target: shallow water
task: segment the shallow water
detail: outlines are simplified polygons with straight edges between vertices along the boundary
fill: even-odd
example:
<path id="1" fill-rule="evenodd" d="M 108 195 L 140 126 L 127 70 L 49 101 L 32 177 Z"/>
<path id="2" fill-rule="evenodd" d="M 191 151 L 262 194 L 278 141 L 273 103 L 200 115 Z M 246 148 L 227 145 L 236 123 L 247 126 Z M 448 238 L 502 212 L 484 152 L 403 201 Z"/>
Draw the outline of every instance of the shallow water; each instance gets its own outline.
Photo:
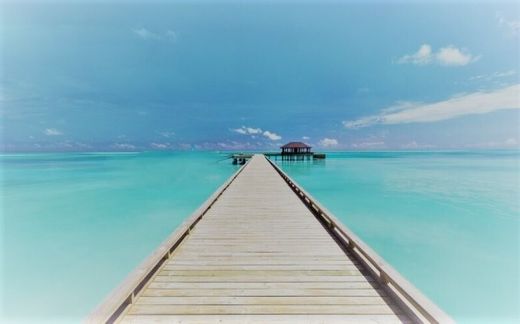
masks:
<path id="1" fill-rule="evenodd" d="M 216 153 L 138 153 L 125 154 L 115 153 L 78 154 L 55 154 L 6 155 L 2 157 L 3 178 L 2 183 L 2 285 L 1 292 L 4 320 L 28 322 L 78 322 L 89 312 L 140 262 L 211 194 L 236 168 L 228 162 L 217 162 L 222 156 Z"/>
<path id="2" fill-rule="evenodd" d="M 2 239 L 0 276 L 3 320 L 25 322 L 78 322 L 237 168 L 228 161 L 217 162 L 223 157 L 217 153 L 133 153 L 45 154 L 3 155 L 1 187 Z M 489 152 L 370 153 L 333 153 L 320 163 L 283 163 L 282 167 L 407 278 L 460 322 L 511 322 L 520 319 L 519 308 L 520 154 L 516 152 Z"/>

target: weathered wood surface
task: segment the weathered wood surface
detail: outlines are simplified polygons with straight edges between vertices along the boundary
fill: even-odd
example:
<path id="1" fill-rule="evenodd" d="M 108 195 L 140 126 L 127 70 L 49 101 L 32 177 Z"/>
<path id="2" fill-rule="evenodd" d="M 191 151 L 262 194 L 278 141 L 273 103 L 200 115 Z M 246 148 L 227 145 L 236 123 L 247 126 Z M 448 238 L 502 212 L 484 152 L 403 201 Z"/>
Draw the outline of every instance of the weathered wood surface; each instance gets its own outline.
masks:
<path id="1" fill-rule="evenodd" d="M 361 322 L 405 322 L 409 320 L 379 286 L 378 282 L 368 275 L 358 262 L 342 249 L 263 156 L 255 155 L 191 231 L 189 235 L 155 274 L 121 316 L 120 322 L 234 322 L 238 323 L 259 322 Z"/>

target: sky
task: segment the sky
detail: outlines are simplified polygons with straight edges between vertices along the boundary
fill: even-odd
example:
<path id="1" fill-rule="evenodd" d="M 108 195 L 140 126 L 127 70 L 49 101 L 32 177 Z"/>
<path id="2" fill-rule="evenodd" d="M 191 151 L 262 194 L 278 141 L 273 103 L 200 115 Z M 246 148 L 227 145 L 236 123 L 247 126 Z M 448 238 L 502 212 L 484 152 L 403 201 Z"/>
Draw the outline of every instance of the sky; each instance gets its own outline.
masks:
<path id="1" fill-rule="evenodd" d="M 418 1 L 169 1 L 103 1 L 0 1 L 0 130 L 2 151 L 135 151 L 158 150 L 272 150 L 289 141 L 304 141 L 321 150 L 419 150 L 520 148 L 520 2 Z"/>

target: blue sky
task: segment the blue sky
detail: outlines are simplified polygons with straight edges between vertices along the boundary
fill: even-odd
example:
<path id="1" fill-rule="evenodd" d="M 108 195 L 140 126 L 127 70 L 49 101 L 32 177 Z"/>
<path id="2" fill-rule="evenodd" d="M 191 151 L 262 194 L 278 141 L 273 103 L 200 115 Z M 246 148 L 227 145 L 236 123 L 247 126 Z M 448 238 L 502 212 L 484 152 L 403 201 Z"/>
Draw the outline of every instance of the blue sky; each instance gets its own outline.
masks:
<path id="1" fill-rule="evenodd" d="M 82 150 L 272 149 L 287 141 L 302 140 L 324 150 L 519 148 L 520 143 L 520 46 L 520 8 L 518 3 L 337 1 L 333 2 L 240 2 L 195 1 L 189 2 L 122 2 L 102 3 L 90 1 L 51 2 L 18 1 L 1 3 L 0 42 L 0 108 L 2 149 L 8 151 Z"/>

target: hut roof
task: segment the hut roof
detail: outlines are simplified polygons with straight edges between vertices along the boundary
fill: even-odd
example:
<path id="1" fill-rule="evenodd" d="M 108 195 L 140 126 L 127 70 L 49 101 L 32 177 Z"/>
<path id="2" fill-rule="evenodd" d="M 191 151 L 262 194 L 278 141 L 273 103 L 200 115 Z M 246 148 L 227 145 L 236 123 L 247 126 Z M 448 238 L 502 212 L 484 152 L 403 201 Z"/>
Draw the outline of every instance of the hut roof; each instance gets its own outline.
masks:
<path id="1" fill-rule="evenodd" d="M 310 148 L 312 147 L 302 142 L 290 142 L 280 147 L 283 148 Z"/>

